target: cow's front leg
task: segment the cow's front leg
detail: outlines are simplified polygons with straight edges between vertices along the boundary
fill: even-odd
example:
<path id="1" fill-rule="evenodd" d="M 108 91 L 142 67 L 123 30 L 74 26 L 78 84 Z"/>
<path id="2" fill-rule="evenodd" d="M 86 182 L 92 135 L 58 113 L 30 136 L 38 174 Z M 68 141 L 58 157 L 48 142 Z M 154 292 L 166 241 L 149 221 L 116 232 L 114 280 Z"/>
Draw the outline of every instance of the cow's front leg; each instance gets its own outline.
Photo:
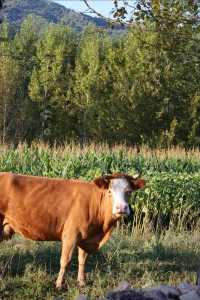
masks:
<path id="1" fill-rule="evenodd" d="M 85 273 L 84 268 L 85 270 L 85 263 L 88 255 L 89 254 L 82 249 L 83 248 L 78 247 L 78 275 L 77 280 L 80 287 L 84 286 L 85 284 Z"/>
<path id="2" fill-rule="evenodd" d="M 58 277 L 56 283 L 56 288 L 60 289 L 62 287 L 63 279 L 65 272 L 66 267 L 69 265 L 73 252 L 74 249 L 76 245 L 77 237 L 75 234 L 70 234 L 72 233 L 64 235 L 63 234 L 62 241 L 62 247 L 60 263 L 60 269 Z"/>

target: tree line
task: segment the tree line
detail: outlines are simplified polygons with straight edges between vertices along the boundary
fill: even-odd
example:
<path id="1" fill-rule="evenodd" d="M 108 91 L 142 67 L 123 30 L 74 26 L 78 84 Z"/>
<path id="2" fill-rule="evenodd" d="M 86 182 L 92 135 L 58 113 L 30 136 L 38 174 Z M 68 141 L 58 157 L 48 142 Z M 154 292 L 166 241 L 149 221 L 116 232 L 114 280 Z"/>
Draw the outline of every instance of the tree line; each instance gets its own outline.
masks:
<path id="1" fill-rule="evenodd" d="M 51 143 L 64 143 L 70 140 L 81 142 L 87 141 L 115 143 L 122 142 L 137 145 L 145 143 L 151 146 L 158 146 L 167 147 L 173 145 L 180 145 L 186 147 L 200 146 L 200 58 L 199 25 L 197 21 L 198 9 L 190 0 L 187 6 L 180 1 L 176 1 L 169 5 L 169 1 L 164 1 L 162 7 L 151 6 L 151 10 L 139 7 L 136 13 L 137 17 L 132 25 L 121 34 L 112 34 L 89 25 L 82 33 L 77 33 L 62 24 L 44 24 L 40 18 L 29 16 L 21 25 L 20 29 L 14 32 L 9 24 L 5 22 L 1 24 L 0 37 L 0 142 L 16 144 L 25 141 L 29 143 L 36 139 Z"/>

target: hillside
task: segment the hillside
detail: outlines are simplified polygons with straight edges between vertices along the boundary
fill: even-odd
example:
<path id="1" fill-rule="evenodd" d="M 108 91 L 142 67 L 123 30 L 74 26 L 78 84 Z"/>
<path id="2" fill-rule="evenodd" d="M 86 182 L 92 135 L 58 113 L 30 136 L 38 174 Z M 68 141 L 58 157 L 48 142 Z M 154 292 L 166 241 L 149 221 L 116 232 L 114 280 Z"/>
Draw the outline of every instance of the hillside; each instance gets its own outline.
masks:
<path id="1" fill-rule="evenodd" d="M 74 11 L 54 2 L 50 0 L 7 0 L 5 3 L 5 7 L 3 11 L 3 18 L 8 20 L 11 23 L 20 24 L 29 14 L 33 14 L 40 17 L 44 18 L 48 22 L 57 23 L 61 21 L 70 26 L 76 30 L 81 31 L 86 25 L 93 24 L 99 27 L 106 27 L 107 23 L 103 19 L 99 18 L 94 18 Z"/>

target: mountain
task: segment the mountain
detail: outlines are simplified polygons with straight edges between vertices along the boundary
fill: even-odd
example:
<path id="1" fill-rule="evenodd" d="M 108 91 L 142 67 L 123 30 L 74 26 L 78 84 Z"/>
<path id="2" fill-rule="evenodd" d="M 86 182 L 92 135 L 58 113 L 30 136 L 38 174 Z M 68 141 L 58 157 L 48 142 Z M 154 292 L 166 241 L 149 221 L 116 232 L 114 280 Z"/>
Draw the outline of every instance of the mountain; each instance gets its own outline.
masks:
<path id="1" fill-rule="evenodd" d="M 11 23 L 18 25 L 30 14 L 33 14 L 37 16 L 41 17 L 48 22 L 57 23 L 62 21 L 62 22 L 80 32 L 86 25 L 93 24 L 99 27 L 105 28 L 107 26 L 107 22 L 103 19 L 95 17 L 88 16 L 84 14 L 76 12 L 50 0 L 5 0 L 5 7 L 3 10 L 2 15 L 3 19 L 7 19 Z"/>

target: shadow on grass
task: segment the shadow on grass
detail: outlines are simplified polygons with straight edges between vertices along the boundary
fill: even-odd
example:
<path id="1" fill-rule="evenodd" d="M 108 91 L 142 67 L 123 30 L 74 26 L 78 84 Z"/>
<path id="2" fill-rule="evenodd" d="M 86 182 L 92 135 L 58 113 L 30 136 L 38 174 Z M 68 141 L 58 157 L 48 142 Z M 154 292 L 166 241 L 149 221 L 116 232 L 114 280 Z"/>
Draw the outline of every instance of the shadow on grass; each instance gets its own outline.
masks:
<path id="1" fill-rule="evenodd" d="M 32 265 L 36 267 L 46 271 L 48 274 L 53 275 L 58 273 L 60 266 L 61 244 L 60 242 L 37 242 L 27 241 L 20 240 L 20 247 L 16 247 L 16 246 L 13 242 L 11 246 L 6 246 L 6 242 L 0 243 L 0 276 L 8 274 L 11 276 L 19 276 L 23 275 L 26 269 L 27 265 Z M 102 273 L 106 262 L 105 256 L 101 252 L 97 252 L 91 256 L 86 264 L 87 271 L 91 271 L 95 266 L 102 267 Z M 76 249 L 73 254 L 72 260 L 69 267 L 69 273 L 73 276 L 77 275 L 78 263 L 78 254 Z M 29 244 L 27 248 L 27 244 L 23 249 L 23 241 L 26 245 L 26 242 Z M 3 247 L 3 251 L 1 251 L 1 247 Z"/>
<path id="2" fill-rule="evenodd" d="M 144 252 L 137 255 L 136 255 L 135 259 L 137 262 L 142 260 L 159 261 L 161 265 L 164 269 L 163 272 L 166 269 L 173 271 L 192 271 L 197 270 L 200 266 L 200 257 L 198 252 L 198 255 L 195 251 L 189 250 L 182 250 L 173 248 L 159 244 L 161 245 L 154 246 L 150 249 Z"/>
<path id="3" fill-rule="evenodd" d="M 115 256 L 114 251 L 115 243 L 106 246 L 104 250 L 90 256 L 86 264 L 86 272 L 94 271 L 96 267 L 101 275 L 108 273 L 117 274 L 117 272 L 126 272 L 127 267 L 131 273 L 136 273 L 139 277 L 143 275 L 144 271 L 159 271 L 160 273 L 169 272 L 196 272 L 200 267 L 200 255 L 190 250 L 181 250 L 164 246 L 162 244 L 145 249 L 141 248 L 135 249 L 131 249 L 131 244 L 123 245 L 120 249 L 119 247 Z M 58 242 L 42 242 L 34 243 L 30 242 L 27 247 L 23 250 L 23 240 L 21 243 L 21 249 L 16 248 L 14 243 L 12 247 L 8 247 L 8 251 L 6 251 L 6 243 L 4 243 L 3 251 L 1 251 L 1 243 L 0 246 L 0 272 L 2 272 L 3 276 L 8 274 L 11 276 L 21 276 L 24 274 L 27 265 L 32 265 L 37 268 L 44 270 L 50 275 L 57 274 L 59 270 L 60 256 L 60 250 L 61 244 Z M 77 275 L 77 270 L 78 266 L 77 257 L 77 252 L 75 250 L 69 270 L 69 273 L 74 279 Z"/>
<path id="4" fill-rule="evenodd" d="M 59 261 L 60 253 L 59 246 L 54 243 L 47 243 L 45 242 L 42 246 L 42 243 L 34 243 L 30 242 L 28 249 L 27 246 L 23 248 L 23 241 L 21 241 L 19 248 L 14 245 L 13 244 L 6 253 L 7 246 L 5 241 L 3 251 L 1 251 L 1 243 L 0 246 L 0 270 L 7 273 L 12 276 L 16 276 L 16 275 L 20 276 L 25 272 L 26 266 L 31 264 L 37 267 L 41 266 L 40 267 L 46 271 L 51 274 L 58 271 L 59 267 Z"/>
<path id="5" fill-rule="evenodd" d="M 182 250 L 173 248 L 169 246 L 164 246 L 160 243 L 159 245 L 153 246 L 148 249 L 144 249 L 140 248 L 135 250 L 134 249 L 132 254 L 130 247 L 128 248 L 121 249 L 120 258 L 120 262 L 113 261 L 111 267 L 114 269 L 118 267 L 120 268 L 122 264 L 132 269 L 132 273 L 137 273 L 140 277 L 146 271 L 163 273 L 172 272 L 180 273 L 189 272 L 197 272 L 200 268 L 200 255 L 194 251 L 190 250 Z"/>

